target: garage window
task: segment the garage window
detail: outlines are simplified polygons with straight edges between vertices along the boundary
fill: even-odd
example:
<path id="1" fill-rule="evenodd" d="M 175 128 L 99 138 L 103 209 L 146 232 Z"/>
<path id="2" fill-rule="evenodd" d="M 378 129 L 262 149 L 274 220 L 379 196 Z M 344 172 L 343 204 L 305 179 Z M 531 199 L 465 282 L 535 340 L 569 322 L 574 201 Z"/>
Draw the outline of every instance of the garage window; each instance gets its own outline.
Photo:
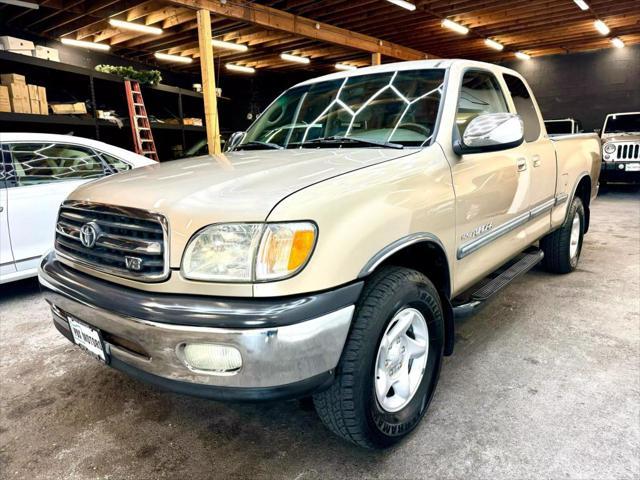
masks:
<path id="1" fill-rule="evenodd" d="M 522 118 L 524 125 L 524 137 L 526 142 L 532 142 L 538 139 L 540 135 L 540 122 L 531 95 L 523 82 L 515 76 L 506 74 L 504 78 L 509 90 L 517 112 Z"/>
<path id="2" fill-rule="evenodd" d="M 78 179 L 87 179 L 100 177 L 104 175 L 104 171 L 102 162 L 95 152 L 90 149 L 73 145 L 49 143 L 10 144 L 9 149 L 13 163 L 17 185 L 22 186 Z"/>

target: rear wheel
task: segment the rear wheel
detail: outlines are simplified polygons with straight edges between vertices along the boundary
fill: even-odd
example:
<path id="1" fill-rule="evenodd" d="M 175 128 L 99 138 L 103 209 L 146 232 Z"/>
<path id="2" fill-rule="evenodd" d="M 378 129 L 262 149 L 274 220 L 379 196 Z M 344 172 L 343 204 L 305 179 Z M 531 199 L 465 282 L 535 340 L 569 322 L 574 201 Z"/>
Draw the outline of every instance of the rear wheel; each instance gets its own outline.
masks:
<path id="1" fill-rule="evenodd" d="M 414 270 L 396 267 L 387 267 L 372 277 L 365 287 L 355 313 L 351 331 L 338 367 L 335 381 L 329 389 L 313 396 L 316 410 L 327 427 L 340 436 L 358 445 L 370 448 L 384 448 L 398 442 L 414 429 L 424 415 L 435 390 L 440 370 L 443 351 L 443 313 L 438 292 L 426 276 Z"/>
<path id="2" fill-rule="evenodd" d="M 560 228 L 541 239 L 540 246 L 544 253 L 543 266 L 549 271 L 557 273 L 568 273 L 572 271 L 577 267 L 582 247 L 584 231 L 585 215 L 583 203 L 579 197 L 575 197 L 570 205 L 566 219 Z"/>

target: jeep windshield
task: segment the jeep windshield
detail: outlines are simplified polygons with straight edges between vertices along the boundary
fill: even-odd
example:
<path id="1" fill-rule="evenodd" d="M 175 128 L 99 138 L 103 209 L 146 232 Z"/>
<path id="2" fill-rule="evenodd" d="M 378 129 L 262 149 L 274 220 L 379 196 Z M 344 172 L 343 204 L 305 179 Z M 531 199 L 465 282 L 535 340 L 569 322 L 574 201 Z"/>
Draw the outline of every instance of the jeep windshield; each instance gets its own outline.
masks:
<path id="1" fill-rule="evenodd" d="M 640 113 L 635 114 L 625 114 L 613 115 L 607 118 L 603 132 L 604 134 L 621 133 L 640 133 Z"/>
<path id="2" fill-rule="evenodd" d="M 401 148 L 405 146 L 422 146 L 429 143 L 434 132 L 441 98 L 445 71 L 441 69 L 421 69 L 352 76 L 302 85 L 288 90 L 275 100 L 260 116 L 248 130 L 235 150 L 252 150 L 282 148 Z"/>

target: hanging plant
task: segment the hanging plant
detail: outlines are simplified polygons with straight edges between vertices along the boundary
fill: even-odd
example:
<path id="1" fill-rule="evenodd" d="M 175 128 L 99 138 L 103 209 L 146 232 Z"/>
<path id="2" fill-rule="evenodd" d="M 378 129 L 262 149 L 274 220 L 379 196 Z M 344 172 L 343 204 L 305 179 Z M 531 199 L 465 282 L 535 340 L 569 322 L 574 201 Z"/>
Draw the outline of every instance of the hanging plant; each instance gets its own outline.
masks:
<path id="1" fill-rule="evenodd" d="M 138 81 L 142 84 L 155 85 L 159 83 L 162 79 L 160 71 L 156 70 L 137 70 L 130 66 L 122 67 L 124 66 L 104 65 L 97 65 L 94 70 L 104 73 L 113 74 L 122 77 L 126 79 Z"/>

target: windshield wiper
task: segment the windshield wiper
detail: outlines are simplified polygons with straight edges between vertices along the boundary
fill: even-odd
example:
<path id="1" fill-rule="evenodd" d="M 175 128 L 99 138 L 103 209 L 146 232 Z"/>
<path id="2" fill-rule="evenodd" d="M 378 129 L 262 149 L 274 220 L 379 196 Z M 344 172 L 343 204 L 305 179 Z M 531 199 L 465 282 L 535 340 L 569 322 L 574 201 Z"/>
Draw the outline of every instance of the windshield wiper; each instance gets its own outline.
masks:
<path id="1" fill-rule="evenodd" d="M 258 149 L 262 148 L 275 149 L 283 149 L 283 147 L 277 144 L 268 142 L 256 141 L 250 141 L 250 142 L 239 144 L 234 150 L 240 150 L 246 147 L 249 149 Z"/>
<path id="2" fill-rule="evenodd" d="M 337 144 L 343 144 L 348 143 L 382 147 L 400 149 L 405 147 L 401 144 L 382 141 L 378 141 L 358 138 L 356 137 L 334 136 L 328 136 L 314 139 L 303 142 L 302 145 L 309 144 L 326 144 L 330 145 Z"/>

